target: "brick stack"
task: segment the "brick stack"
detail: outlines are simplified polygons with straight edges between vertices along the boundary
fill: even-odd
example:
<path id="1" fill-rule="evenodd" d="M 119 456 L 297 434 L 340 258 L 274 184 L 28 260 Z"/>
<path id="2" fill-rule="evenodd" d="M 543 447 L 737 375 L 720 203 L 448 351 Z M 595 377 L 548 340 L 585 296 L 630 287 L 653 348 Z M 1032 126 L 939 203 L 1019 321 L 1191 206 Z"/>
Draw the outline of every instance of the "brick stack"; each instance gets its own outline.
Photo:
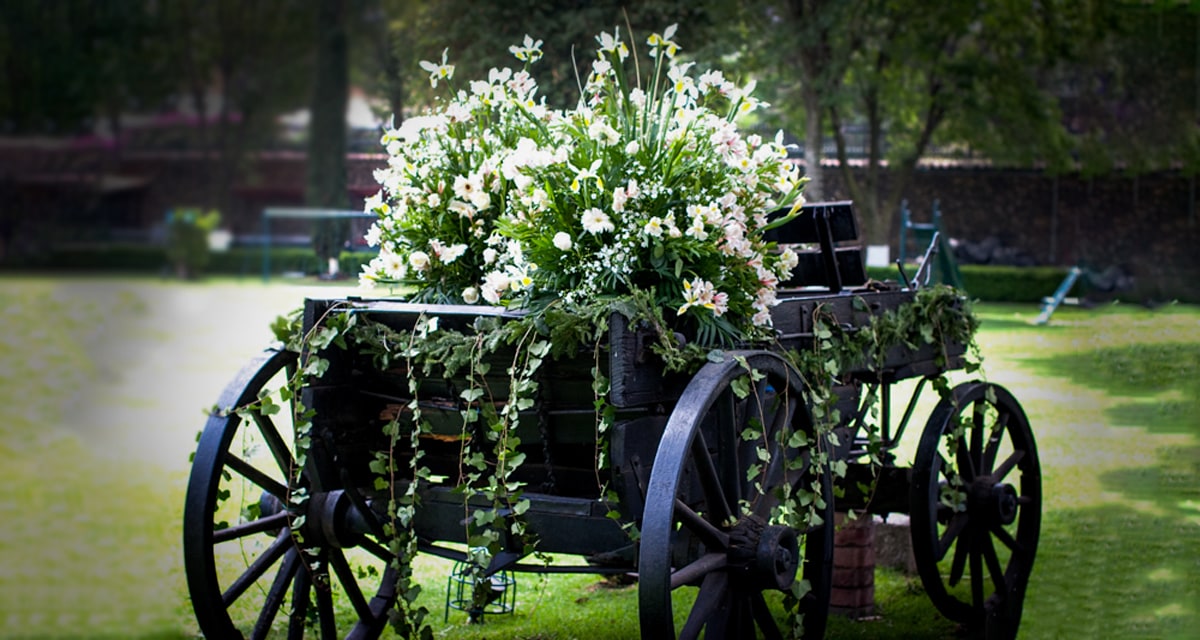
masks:
<path id="1" fill-rule="evenodd" d="M 832 579 L 831 612 L 837 614 L 855 618 L 872 615 L 874 611 L 874 574 L 875 564 L 874 533 L 875 524 L 871 516 L 864 514 L 854 520 L 847 520 L 844 513 L 838 513 L 835 519 L 836 531 L 834 541 L 834 562 Z"/>

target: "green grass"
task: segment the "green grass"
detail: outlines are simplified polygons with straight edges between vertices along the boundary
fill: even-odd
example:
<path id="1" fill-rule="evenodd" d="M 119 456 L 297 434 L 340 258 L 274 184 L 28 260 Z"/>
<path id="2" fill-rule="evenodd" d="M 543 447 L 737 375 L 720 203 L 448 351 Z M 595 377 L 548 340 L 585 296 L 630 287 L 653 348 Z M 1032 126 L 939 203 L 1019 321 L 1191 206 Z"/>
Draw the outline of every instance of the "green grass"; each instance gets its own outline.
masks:
<path id="1" fill-rule="evenodd" d="M 197 636 L 180 559 L 180 521 L 190 453 L 203 416 L 231 375 L 271 339 L 266 325 L 276 315 L 296 307 L 305 295 L 338 296 L 353 292 L 346 286 L 227 280 L 182 284 L 152 279 L 8 277 L 0 279 L 0 408 L 0 638 L 189 638 Z M 979 305 L 987 378 L 1011 389 L 1027 411 L 1037 437 L 1044 475 L 1045 514 L 1037 560 L 1026 602 L 1021 638 L 1193 638 L 1200 621 L 1200 310 L 1195 307 L 1060 309 L 1047 327 L 1028 324 L 1039 310 L 1031 305 Z M 442 623 L 448 561 L 422 556 L 416 563 L 438 638 L 636 638 L 636 587 L 608 588 L 595 576 L 519 576 L 517 612 L 471 627 L 456 610 Z M 833 620 L 829 638 L 952 638 L 956 628 L 939 617 L 914 577 L 880 569 L 877 576 L 878 617 L 865 621 Z M 914 442 L 927 410 L 924 406 L 904 440 Z"/>

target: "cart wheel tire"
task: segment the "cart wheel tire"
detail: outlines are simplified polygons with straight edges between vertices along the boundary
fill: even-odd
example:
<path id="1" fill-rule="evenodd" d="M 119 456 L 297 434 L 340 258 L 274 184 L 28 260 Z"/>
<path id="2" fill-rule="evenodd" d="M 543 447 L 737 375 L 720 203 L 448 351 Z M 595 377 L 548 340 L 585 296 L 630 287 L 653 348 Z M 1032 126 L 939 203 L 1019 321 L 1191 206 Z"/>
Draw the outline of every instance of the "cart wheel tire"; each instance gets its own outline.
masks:
<path id="1" fill-rule="evenodd" d="M 1039 537 L 1041 506 L 1040 468 L 1035 442 L 1027 417 L 1014 397 L 1000 385 L 973 381 L 953 388 L 952 398 L 944 398 L 933 411 L 923 433 L 915 457 L 910 499 L 912 540 L 915 561 L 926 592 L 941 614 L 990 639 L 1015 637 Z"/>
<path id="2" fill-rule="evenodd" d="M 184 508 L 184 561 L 190 596 L 200 629 L 209 638 L 260 638 L 272 633 L 292 637 L 376 639 L 382 632 L 396 599 L 395 577 L 386 548 L 368 535 L 351 531 L 345 521 L 356 513 L 345 491 L 314 481 L 307 469 L 295 475 L 292 411 L 273 394 L 280 411 L 254 409 L 246 421 L 234 410 L 257 401 L 261 390 L 278 391 L 296 365 L 296 353 L 274 349 L 265 351 L 242 370 L 225 390 L 201 435 L 194 455 Z M 298 478 L 291 487 L 322 487 L 306 504 L 303 544 L 293 534 L 291 526 L 300 522 L 289 511 L 289 476 Z"/>
<path id="3" fill-rule="evenodd" d="M 749 368 L 765 376 L 752 382 L 739 358 L 707 364 L 692 378 L 671 414 L 658 447 L 650 475 L 641 527 L 638 570 L 641 637 L 645 640 L 668 638 L 784 638 L 763 594 L 773 591 L 790 592 L 799 571 L 809 587 L 799 601 L 805 639 L 823 637 L 829 606 L 833 546 L 833 504 L 829 465 L 813 465 L 817 448 L 799 374 L 777 355 L 764 352 L 740 353 Z M 815 504 L 810 525 L 800 531 L 771 521 L 783 490 L 811 490 Z M 677 637 L 673 601 L 686 604 L 688 588 L 699 587 Z M 787 447 L 787 433 L 804 432 L 802 447 Z M 767 461 L 758 459 L 761 444 L 770 442 Z M 745 429 L 758 426 L 759 435 L 744 438 Z"/>

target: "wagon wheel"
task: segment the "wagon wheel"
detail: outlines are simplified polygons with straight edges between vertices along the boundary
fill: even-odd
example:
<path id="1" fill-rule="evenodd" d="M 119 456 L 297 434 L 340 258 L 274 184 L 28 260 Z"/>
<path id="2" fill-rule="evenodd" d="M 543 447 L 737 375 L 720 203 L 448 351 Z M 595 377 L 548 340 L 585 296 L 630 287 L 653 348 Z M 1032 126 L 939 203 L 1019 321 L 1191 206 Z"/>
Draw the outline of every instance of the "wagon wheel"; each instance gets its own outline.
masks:
<path id="1" fill-rule="evenodd" d="M 922 582 L 933 603 L 946 616 L 992 638 L 1013 638 L 1019 625 L 1024 595 L 1038 543 L 1041 506 L 1040 468 L 1035 443 L 1026 415 L 1010 393 L 998 385 L 975 382 L 954 387 L 952 399 L 943 399 L 933 411 L 924 431 L 915 458 L 910 504 L 914 555 Z"/>
<path id="2" fill-rule="evenodd" d="M 672 601 L 686 602 L 694 586 L 695 598 L 678 638 L 736 638 L 783 637 L 763 595 L 770 590 L 790 590 L 800 566 L 811 589 L 799 600 L 806 638 L 822 638 L 828 609 L 832 563 L 832 488 L 826 464 L 822 474 L 812 462 L 814 437 L 799 374 L 775 354 L 746 351 L 746 364 L 766 376 L 755 383 L 736 360 L 706 364 L 691 380 L 670 417 L 654 459 L 642 521 L 638 567 L 641 634 L 644 639 L 676 638 Z M 781 493 L 794 489 L 813 490 L 816 506 L 812 526 L 799 530 L 771 521 Z M 779 443 L 778 434 L 804 432 L 791 448 Z M 746 439 L 743 432 L 757 427 L 761 435 Z M 770 456 L 760 461 L 760 448 Z"/>
<path id="3" fill-rule="evenodd" d="M 305 487 L 312 495 L 304 506 L 289 513 L 288 477 L 295 466 L 292 412 L 276 393 L 296 364 L 296 353 L 268 350 L 246 366 L 221 395 L 219 409 L 210 416 L 196 448 L 184 509 L 184 560 L 191 600 L 201 630 L 209 638 L 263 638 L 273 631 L 289 638 L 377 638 L 395 601 L 395 574 L 387 562 L 392 556 L 375 539 L 364 534 L 367 528 L 349 493 L 312 476 L 309 467 L 300 472 L 291 487 Z M 254 410 L 249 421 L 229 409 L 247 406 L 269 389 L 282 411 Z M 292 525 L 303 528 L 293 536 Z"/>

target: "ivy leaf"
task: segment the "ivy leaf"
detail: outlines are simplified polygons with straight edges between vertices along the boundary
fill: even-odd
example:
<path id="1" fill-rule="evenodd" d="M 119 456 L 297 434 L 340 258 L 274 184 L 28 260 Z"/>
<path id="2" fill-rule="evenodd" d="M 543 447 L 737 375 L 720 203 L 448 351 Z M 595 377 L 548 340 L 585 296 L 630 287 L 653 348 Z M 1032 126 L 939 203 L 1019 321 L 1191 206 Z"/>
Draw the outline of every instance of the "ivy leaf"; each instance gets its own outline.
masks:
<path id="1" fill-rule="evenodd" d="M 744 399 L 748 397 L 750 392 L 750 380 L 745 377 L 740 377 L 730 382 L 730 387 L 734 394 L 740 399 Z"/>

